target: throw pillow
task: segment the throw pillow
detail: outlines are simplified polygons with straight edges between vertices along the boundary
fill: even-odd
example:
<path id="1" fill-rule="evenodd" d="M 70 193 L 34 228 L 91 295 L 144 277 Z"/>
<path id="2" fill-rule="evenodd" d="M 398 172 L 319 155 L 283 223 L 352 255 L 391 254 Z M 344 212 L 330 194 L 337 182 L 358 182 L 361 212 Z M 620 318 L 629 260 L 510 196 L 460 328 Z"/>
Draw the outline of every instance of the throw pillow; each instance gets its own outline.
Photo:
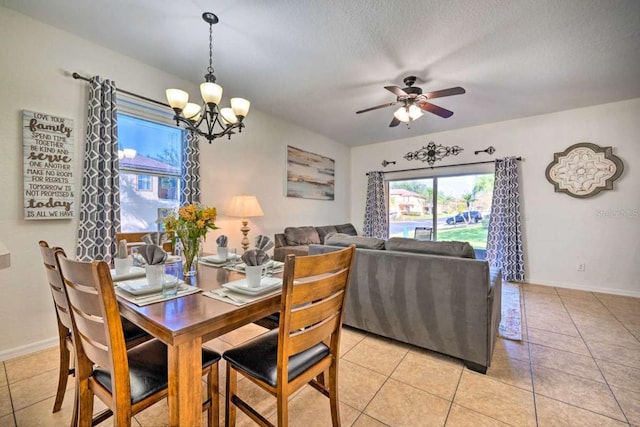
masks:
<path id="1" fill-rule="evenodd" d="M 381 250 L 385 248 L 385 244 L 384 240 L 372 237 L 351 236 L 349 235 L 338 233 L 328 235 L 325 241 L 326 245 L 346 247 L 354 243 L 357 248 Z"/>
<path id="2" fill-rule="evenodd" d="M 357 236 L 357 232 L 354 226 L 350 223 L 345 223 L 347 224 L 336 225 L 335 228 L 337 233 L 339 233 L 353 236 Z"/>
<path id="3" fill-rule="evenodd" d="M 314 227 L 308 226 L 304 226 L 302 227 L 289 227 L 285 228 L 284 232 L 286 241 L 288 246 L 295 246 L 315 244 L 321 244 L 320 238 L 317 232 Z"/>
<path id="4" fill-rule="evenodd" d="M 333 233 L 337 232 L 336 227 L 332 225 L 328 225 L 330 226 L 321 226 L 315 227 L 320 239 L 320 243 L 324 245 L 327 236 L 331 233 Z"/>
<path id="5" fill-rule="evenodd" d="M 423 241 L 407 238 L 394 237 L 389 239 L 385 244 L 386 250 L 391 250 L 396 251 L 449 256 L 475 259 L 475 252 L 472 247 L 468 242 L 450 241 Z"/>

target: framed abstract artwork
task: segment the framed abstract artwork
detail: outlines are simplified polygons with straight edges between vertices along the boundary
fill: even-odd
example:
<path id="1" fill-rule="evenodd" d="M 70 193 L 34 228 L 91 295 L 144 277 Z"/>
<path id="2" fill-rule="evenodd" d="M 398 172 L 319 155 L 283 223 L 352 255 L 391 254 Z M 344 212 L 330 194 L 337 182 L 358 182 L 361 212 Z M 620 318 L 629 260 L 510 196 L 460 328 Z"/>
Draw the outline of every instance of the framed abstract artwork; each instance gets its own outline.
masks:
<path id="1" fill-rule="evenodd" d="M 333 159 L 303 150 L 291 146 L 287 146 L 287 176 L 286 195 L 289 197 L 324 200 L 334 200 L 334 188 L 335 162 Z"/>
<path id="2" fill-rule="evenodd" d="M 624 169 L 623 161 L 612 153 L 612 147 L 602 147 L 591 143 L 583 142 L 572 145 L 562 152 L 554 154 L 554 159 L 547 167 L 545 173 L 547 179 L 554 187 L 554 192 L 561 192 L 577 198 L 586 198 L 591 197 L 604 190 L 613 190 L 613 182 L 620 177 Z"/>

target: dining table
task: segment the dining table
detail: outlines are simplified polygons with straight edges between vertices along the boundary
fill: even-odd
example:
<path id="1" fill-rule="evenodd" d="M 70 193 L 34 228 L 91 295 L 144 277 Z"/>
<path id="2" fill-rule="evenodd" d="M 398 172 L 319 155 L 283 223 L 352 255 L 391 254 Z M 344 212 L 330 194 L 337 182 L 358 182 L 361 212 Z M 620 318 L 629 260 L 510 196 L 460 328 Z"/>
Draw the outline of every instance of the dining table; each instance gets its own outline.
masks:
<path id="1" fill-rule="evenodd" d="M 202 346 L 205 342 L 279 311 L 281 298 L 280 292 L 271 293 L 263 298 L 238 306 L 209 297 L 202 292 L 184 296 L 143 306 L 139 306 L 120 297 L 118 299 L 121 315 L 148 332 L 166 344 L 168 348 L 168 405 L 170 426 L 202 426 Z M 200 264 L 197 275 L 191 284 L 200 288 L 204 291 L 214 290 L 229 282 L 246 278 L 244 274 L 221 267 L 217 267 Z"/>

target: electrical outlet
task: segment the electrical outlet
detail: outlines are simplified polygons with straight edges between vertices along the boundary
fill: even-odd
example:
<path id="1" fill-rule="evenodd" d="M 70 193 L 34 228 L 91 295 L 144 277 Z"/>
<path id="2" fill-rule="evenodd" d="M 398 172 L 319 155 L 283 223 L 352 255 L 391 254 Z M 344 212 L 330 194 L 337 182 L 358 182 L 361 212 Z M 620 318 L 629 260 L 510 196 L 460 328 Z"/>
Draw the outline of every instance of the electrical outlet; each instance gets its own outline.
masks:
<path id="1" fill-rule="evenodd" d="M 586 270 L 586 266 L 585 263 L 578 263 L 576 266 L 576 270 L 582 272 L 584 272 Z"/>

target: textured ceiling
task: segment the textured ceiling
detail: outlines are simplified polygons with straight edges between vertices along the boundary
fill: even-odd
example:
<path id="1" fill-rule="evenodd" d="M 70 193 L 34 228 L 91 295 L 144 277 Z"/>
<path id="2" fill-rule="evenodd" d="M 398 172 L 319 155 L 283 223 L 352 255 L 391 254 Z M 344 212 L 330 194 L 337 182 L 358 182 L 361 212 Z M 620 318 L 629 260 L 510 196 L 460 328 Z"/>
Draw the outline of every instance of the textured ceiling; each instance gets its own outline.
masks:
<path id="1" fill-rule="evenodd" d="M 241 96 L 250 99 L 253 107 L 349 145 L 361 145 L 551 112 L 640 97 L 640 0 L 275 0 L 180 1 L 176 0 L 0 0 L 0 4 L 196 83 L 202 80 L 208 61 L 208 25 L 201 20 L 202 11 L 216 12 L 221 22 L 214 26 L 214 69 L 225 96 Z M 355 111 L 396 100 L 394 95 L 382 88 L 390 84 L 404 87 L 402 78 L 413 73 L 425 92 L 462 85 L 468 93 L 432 101 L 455 112 L 451 118 L 444 119 L 428 113 L 412 124 L 389 128 L 393 107 L 356 115 Z M 246 132 L 252 128 L 249 114 Z"/>

